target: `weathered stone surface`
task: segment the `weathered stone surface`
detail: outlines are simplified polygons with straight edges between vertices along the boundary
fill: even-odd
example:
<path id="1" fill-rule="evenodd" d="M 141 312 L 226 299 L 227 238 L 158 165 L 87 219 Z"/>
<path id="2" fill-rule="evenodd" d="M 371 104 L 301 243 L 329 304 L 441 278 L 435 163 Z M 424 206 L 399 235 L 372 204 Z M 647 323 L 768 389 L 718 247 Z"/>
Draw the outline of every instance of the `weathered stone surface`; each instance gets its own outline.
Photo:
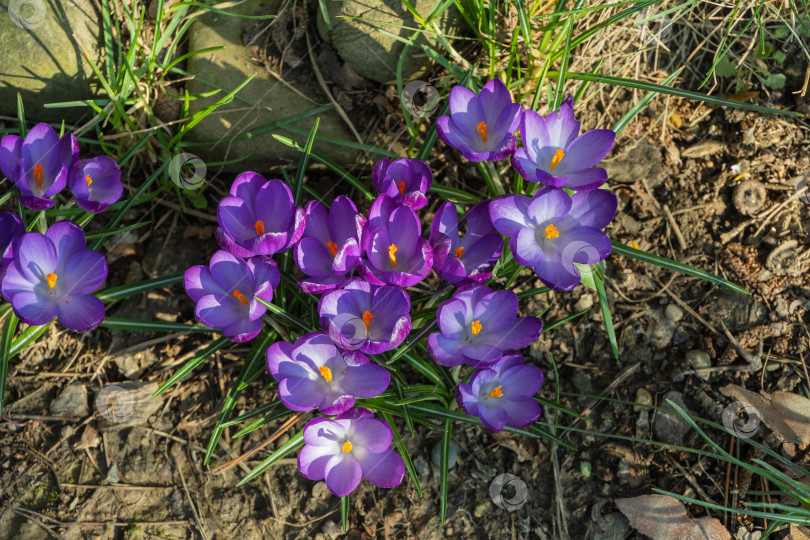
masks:
<path id="1" fill-rule="evenodd" d="M 251 60 L 251 51 L 242 43 L 242 36 L 251 21 L 240 18 L 211 13 L 199 18 L 190 29 L 189 47 L 191 51 L 220 46 L 224 49 L 191 57 L 187 69 L 197 77 L 186 85 L 190 94 L 201 94 L 218 88 L 222 90 L 213 97 L 193 101 L 190 106 L 192 114 L 222 98 L 237 87 L 251 75 L 256 74 L 255 78 L 239 92 L 231 103 L 224 105 L 193 128 L 185 139 L 197 142 L 210 142 L 210 145 L 192 147 L 189 151 L 200 156 L 205 162 L 231 160 L 250 155 L 248 159 L 228 167 L 231 171 L 252 169 L 260 172 L 283 163 L 297 163 L 301 153 L 276 141 L 271 135 L 277 134 L 292 138 L 303 144 L 307 137 L 275 127 L 257 135 L 241 138 L 232 142 L 228 139 L 250 132 L 254 132 L 311 110 L 319 106 L 308 101 L 264 71 Z M 317 115 L 320 119 L 318 135 L 347 140 L 354 140 L 335 110 L 328 110 Z M 251 15 L 263 15 L 277 13 L 282 2 L 278 0 L 249 0 L 228 11 Z M 357 152 L 333 144 L 329 145 L 316 139 L 315 150 L 343 164 L 353 162 Z M 296 79 L 297 70 L 310 69 L 310 63 L 308 59 L 295 69 L 286 68 L 284 75 L 302 94 L 317 100 L 315 86 L 301 85 Z M 309 131 L 316 120 L 314 116 L 292 124 L 300 129 Z"/>
<path id="2" fill-rule="evenodd" d="M 408 39 L 420 25 L 400 0 L 357 0 L 351 1 L 329 0 L 326 4 L 332 30 L 328 28 L 320 12 L 317 22 L 319 33 L 357 73 L 369 79 L 384 83 L 396 82 L 396 66 L 405 44 L 379 30 Z M 407 80 L 420 73 L 430 65 L 430 61 L 421 49 L 415 47 L 410 49 L 403 63 L 403 78 Z M 462 30 L 463 19 L 452 6 L 434 21 L 443 34 L 456 37 Z M 435 4 L 435 0 L 417 0 L 410 2 L 423 18 L 428 16 Z M 435 38 L 424 33 L 417 39 L 416 44 L 427 44 L 442 51 Z"/>
<path id="3" fill-rule="evenodd" d="M 87 416 L 89 412 L 88 405 L 88 395 L 86 387 L 82 384 L 77 382 L 73 382 L 68 385 L 50 405 L 50 410 L 51 414 L 56 415 L 77 416 L 75 417 L 83 418 Z"/>
<path id="4" fill-rule="evenodd" d="M 98 97 L 93 71 L 73 36 L 74 32 L 95 63 L 100 63 L 99 43 L 101 34 L 100 19 L 95 3 L 90 0 L 56 0 L 52 3 L 41 0 L 0 0 L 0 46 L 4 59 L 0 67 L 0 114 L 16 116 L 17 106 L 16 94 L 21 93 L 27 119 L 49 121 L 76 120 L 83 115 L 89 117 L 90 108 L 76 108 L 45 109 L 44 104 Z"/>

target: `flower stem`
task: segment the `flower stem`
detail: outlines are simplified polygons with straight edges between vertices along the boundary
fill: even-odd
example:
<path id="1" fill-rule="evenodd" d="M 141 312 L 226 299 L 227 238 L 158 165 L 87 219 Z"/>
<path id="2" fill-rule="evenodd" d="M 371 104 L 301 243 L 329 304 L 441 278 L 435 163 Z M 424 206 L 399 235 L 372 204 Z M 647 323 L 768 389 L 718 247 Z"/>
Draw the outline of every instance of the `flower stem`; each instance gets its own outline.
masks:
<path id="1" fill-rule="evenodd" d="M 484 179 L 487 184 L 490 195 L 494 197 L 505 194 L 504 188 L 497 171 L 492 162 L 487 161 L 485 165 L 484 162 L 478 162 L 477 165 Z"/>

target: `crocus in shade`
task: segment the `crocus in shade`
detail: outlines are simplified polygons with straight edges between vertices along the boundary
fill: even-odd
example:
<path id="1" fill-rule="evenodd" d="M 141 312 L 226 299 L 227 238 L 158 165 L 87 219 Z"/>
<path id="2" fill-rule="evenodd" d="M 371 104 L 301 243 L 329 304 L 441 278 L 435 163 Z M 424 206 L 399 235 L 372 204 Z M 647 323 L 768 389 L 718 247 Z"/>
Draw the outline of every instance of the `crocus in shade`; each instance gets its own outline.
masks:
<path id="1" fill-rule="evenodd" d="M 489 368 L 476 371 L 471 377 L 468 383 L 460 383 L 456 390 L 456 398 L 461 410 L 470 416 L 479 416 L 485 427 L 499 432 L 504 426 L 523 427 L 532 424 L 540 417 L 541 409 L 533 397 L 543 382 L 543 372 L 538 368 L 524 363 L 523 357 L 518 354 L 510 354 L 505 356 Z"/>
<path id="2" fill-rule="evenodd" d="M 491 276 L 493 265 L 500 255 L 503 242 L 491 222 L 487 202 L 478 203 L 469 210 L 466 215 L 467 231 L 465 235 L 459 236 L 458 212 L 454 203 L 448 201 L 439 208 L 432 223 L 430 241 L 434 255 L 433 268 L 441 278 L 454 285 L 462 286 L 466 284 L 485 281 Z"/>
<path id="3" fill-rule="evenodd" d="M 615 140 L 616 133 L 608 129 L 598 129 L 579 134 L 580 122 L 574 118 L 573 97 L 568 97 L 557 112 L 549 114 L 545 120 L 535 111 L 525 111 L 521 123 L 521 136 L 523 147 L 516 150 L 511 159 L 512 165 L 524 179 L 530 182 L 539 182 L 547 186 L 562 187 L 573 190 L 592 190 L 603 184 L 607 179 L 607 173 L 603 168 L 595 167 L 610 151 Z"/>
<path id="4" fill-rule="evenodd" d="M 271 303 L 274 290 L 279 284 L 280 274 L 276 265 L 270 258 L 259 256 L 245 261 L 225 251 L 218 251 L 212 256 L 209 267 L 200 265 L 189 268 L 184 274 L 184 282 L 187 293 L 196 304 L 195 314 L 201 323 L 212 328 L 221 329 L 225 337 L 236 343 L 241 343 L 253 339 L 263 328 L 262 316 L 266 311 L 266 307 L 256 299 L 258 298 Z"/>
<path id="5" fill-rule="evenodd" d="M 120 170 L 116 161 L 106 156 L 101 156 L 89 159 L 79 160 L 71 166 L 68 177 L 68 185 L 75 198 L 77 206 L 90 213 L 99 213 L 104 211 L 112 204 L 119 200 L 123 192 L 123 186 L 120 179 L 121 175 Z"/>
<path id="6" fill-rule="evenodd" d="M 108 270 L 106 259 L 101 253 L 87 249 L 84 233 L 78 225 L 69 221 L 60 221 L 49 228 L 45 234 L 34 232 L 24 234 L 14 243 L 14 258 L 7 268 L 2 280 L 2 294 L 12 304 L 15 314 L 25 323 L 31 325 L 44 325 L 57 318 L 65 328 L 79 332 L 86 332 L 98 326 L 104 318 L 105 310 L 103 302 L 91 294 L 99 288 L 106 278 Z"/>
<path id="7" fill-rule="evenodd" d="M 520 124 L 522 108 L 519 103 L 514 103 L 507 87 L 498 77 L 491 80 L 483 87 L 478 95 L 464 87 L 456 86 L 450 91 L 449 106 L 450 116 L 442 116 L 437 119 L 436 126 L 437 133 L 445 143 L 461 151 L 465 158 L 473 162 L 490 161 L 499 161 L 516 150 L 517 139 L 514 134 Z"/>
<path id="8" fill-rule="evenodd" d="M 518 298 L 512 290 L 493 291 L 487 286 L 477 286 L 459 292 L 451 299 L 443 303 L 437 311 L 437 320 L 440 332 L 428 335 L 428 351 L 435 361 L 442 365 L 450 367 L 459 365 L 465 362 L 476 368 L 488 367 L 499 360 L 505 352 L 524 348 L 536 340 L 542 331 L 542 322 L 534 316 L 518 317 Z"/>
<path id="9" fill-rule="evenodd" d="M 390 375 L 386 369 L 370 362 L 368 358 L 355 352 L 350 357 L 337 348 L 328 336 L 318 331 L 301 336 L 295 343 L 276 342 L 267 349 L 267 367 L 279 383 L 278 392 L 279 398 L 287 408 L 298 411 L 307 411 L 318 408 L 322 414 L 333 415 L 342 413 L 353 407 L 356 398 L 369 398 L 378 396 L 386 390 L 390 382 Z"/>
<path id="10" fill-rule="evenodd" d="M 221 247 L 237 256 L 246 258 L 258 255 L 271 255 L 285 250 L 295 244 L 302 236 L 305 226 L 304 210 L 294 205 L 294 198 L 288 186 L 280 180 L 274 179 L 268 181 L 256 172 L 246 172 L 238 175 L 231 187 L 229 196 L 222 199 L 217 207 L 217 218 L 220 225 L 216 232 L 216 237 Z"/>
<path id="11" fill-rule="evenodd" d="M 327 487 L 334 495 L 342 497 L 351 493 L 359 484 L 363 477 L 376 486 L 390 488 L 399 485 L 403 480 L 405 469 L 403 460 L 395 450 L 389 448 L 393 437 L 391 429 L 386 422 L 373 416 L 369 411 L 359 408 L 353 408 L 334 419 L 324 418 L 314 418 L 305 425 L 303 435 L 305 444 L 298 456 L 298 468 L 305 477 L 312 480 L 325 480 Z"/>
<path id="12" fill-rule="evenodd" d="M 0 212 L 0 278 L 2 278 L 3 270 L 10 264 L 14 257 L 14 242 L 25 233 L 25 227 L 21 218 L 15 212 Z"/>
<path id="13" fill-rule="evenodd" d="M 72 133 L 67 133 L 60 138 L 50 126 L 43 122 L 33 127 L 27 134 L 24 140 L 17 136 L 9 135 L 0 140 L 0 172 L 14 183 L 20 191 L 20 202 L 29 209 L 40 210 L 51 208 L 55 203 L 51 198 L 58 194 L 66 185 L 69 169 L 78 156 L 78 141 Z"/>
<path id="14" fill-rule="evenodd" d="M 581 275 L 575 264 L 594 264 L 606 258 L 612 251 L 611 242 L 601 229 L 607 226 L 615 214 L 618 202 L 616 195 L 604 189 L 576 193 L 571 197 L 563 189 L 549 187 L 539 190 L 532 199 L 521 196 L 506 196 L 493 200 L 490 204 L 490 212 L 493 224 L 500 233 L 510 238 L 510 246 L 515 259 L 524 266 L 533 267 L 541 281 L 550 288 L 565 291 L 573 289 L 580 281 Z"/>
<path id="15" fill-rule="evenodd" d="M 305 220 L 306 224 L 303 236 L 295 248 L 294 254 L 296 263 L 300 270 L 309 277 L 298 283 L 302 290 L 309 293 L 319 293 L 331 290 L 341 286 L 349 280 L 363 251 L 361 241 L 366 218 L 358 213 L 355 204 L 345 196 L 339 196 L 334 201 L 329 210 L 320 202 L 316 200 L 309 202 L 305 208 Z"/>
<path id="16" fill-rule="evenodd" d="M 365 242 L 367 259 L 359 260 L 358 269 L 361 277 L 376 285 L 390 284 L 405 287 L 411 286 L 423 280 L 430 271 L 433 261 L 433 253 L 428 241 L 422 238 L 420 221 L 414 211 L 405 205 L 393 210 L 387 220 L 383 225 L 369 233 Z"/>
<path id="17" fill-rule="evenodd" d="M 318 308 L 321 324 L 335 344 L 344 349 L 359 351 L 366 354 L 376 354 L 396 348 L 402 343 L 411 330 L 410 301 L 406 292 L 402 288 L 391 286 L 376 286 L 364 281 L 356 280 L 340 290 L 333 291 L 323 296 L 319 301 Z"/>
<path id="18" fill-rule="evenodd" d="M 390 195 L 398 205 L 408 206 L 414 210 L 418 210 L 424 207 L 428 201 L 426 194 L 432 183 L 432 173 L 427 163 L 418 159 L 408 159 L 402 158 L 390 162 L 386 159 L 379 160 L 374 166 L 372 176 L 374 185 L 379 193 Z"/>

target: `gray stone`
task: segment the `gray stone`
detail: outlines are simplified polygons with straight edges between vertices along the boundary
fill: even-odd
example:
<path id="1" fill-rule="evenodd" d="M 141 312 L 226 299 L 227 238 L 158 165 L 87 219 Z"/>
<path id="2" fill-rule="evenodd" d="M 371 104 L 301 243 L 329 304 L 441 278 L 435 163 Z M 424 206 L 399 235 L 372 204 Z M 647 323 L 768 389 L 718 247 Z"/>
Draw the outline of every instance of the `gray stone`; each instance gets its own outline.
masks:
<path id="1" fill-rule="evenodd" d="M 88 396 L 86 388 L 82 383 L 74 382 L 67 385 L 55 400 L 50 405 L 50 413 L 53 415 L 58 415 L 75 416 L 81 418 L 85 417 L 89 414 L 88 403 Z"/>
<path id="2" fill-rule="evenodd" d="M 413 461 L 414 467 L 418 475 L 423 478 L 427 478 L 430 473 L 430 469 L 428 463 L 422 455 L 418 455 Z"/>
<path id="3" fill-rule="evenodd" d="M 630 528 L 627 518 L 619 512 L 612 512 L 603 516 L 594 533 L 593 540 L 620 540 L 624 539 Z"/>
<path id="4" fill-rule="evenodd" d="M 159 411 L 163 403 L 162 395 L 152 399 L 152 395 L 159 387 L 158 382 L 150 382 L 146 383 L 133 381 L 104 386 L 95 397 L 95 406 L 97 411 L 101 416 L 99 427 L 101 431 L 113 431 L 124 428 L 145 424 L 148 418 Z"/>
<path id="5" fill-rule="evenodd" d="M 676 322 L 680 321 L 683 317 L 684 313 L 682 309 L 675 304 L 669 304 L 666 306 L 665 313 L 666 317 L 671 321 Z"/>
<path id="6" fill-rule="evenodd" d="M 448 465 L 448 469 L 452 469 L 457 461 L 457 450 L 455 445 L 451 441 L 449 446 Z M 441 442 L 439 442 L 433 447 L 432 454 L 432 459 L 433 463 L 437 466 L 441 466 Z"/>
<path id="7" fill-rule="evenodd" d="M 209 13 L 198 18 L 190 29 L 189 51 L 219 46 L 225 48 L 189 58 L 188 69 L 196 77 L 186 84 L 189 94 L 200 94 L 220 89 L 214 96 L 192 101 L 190 105 L 190 115 L 212 105 L 239 86 L 250 76 L 255 74 L 255 78 L 238 92 L 231 103 L 223 105 L 192 128 L 183 140 L 210 144 L 189 148 L 188 152 L 198 155 L 205 162 L 231 160 L 251 156 L 226 168 L 233 171 L 255 170 L 261 173 L 284 162 L 288 164 L 298 162 L 301 153 L 273 139 L 273 134 L 289 137 L 304 145 L 307 136 L 293 133 L 272 125 L 311 110 L 319 106 L 305 99 L 270 75 L 252 61 L 250 50 L 242 43 L 242 35 L 253 21 L 215 13 Z M 327 110 L 316 115 L 320 118 L 318 135 L 356 142 L 335 110 Z M 250 15 L 265 15 L 277 12 L 282 2 L 278 0 L 248 0 L 242 4 L 229 8 L 229 12 Z M 326 144 L 316 138 L 314 150 L 342 164 L 352 163 L 358 152 L 332 144 Z M 303 84 L 298 82 L 298 70 L 311 69 L 307 58 L 300 66 L 292 69 L 285 66 L 284 79 L 297 86 L 300 93 L 322 103 L 327 100 L 316 97 L 317 83 Z M 315 116 L 293 123 L 295 127 L 308 132 L 316 120 Z M 254 135 L 248 133 L 269 128 L 266 132 Z M 243 138 L 231 141 L 237 135 Z"/>
<path id="8" fill-rule="evenodd" d="M 19 0 L 0 0 L 0 49 L 6 59 L 0 68 L 0 114 L 13 116 L 17 114 L 17 92 L 22 96 L 26 119 L 48 121 L 76 121 L 80 116 L 90 117 L 92 110 L 86 107 L 80 108 L 45 109 L 44 104 L 68 101 L 97 98 L 97 90 L 91 82 L 95 77 L 88 61 L 73 36 L 74 32 L 95 64 L 101 65 L 101 58 L 99 44 L 101 35 L 100 20 L 95 3 L 90 0 L 57 0 L 53 2 L 34 0 L 23 2 Z"/>
<path id="9" fill-rule="evenodd" d="M 319 12 L 317 24 L 320 35 L 335 48 L 342 59 L 363 77 L 382 83 L 392 83 L 396 81 L 397 65 L 405 44 L 383 32 L 395 35 L 407 40 L 420 25 L 400 0 L 371 0 L 339 1 L 330 0 L 326 2 L 331 27 L 330 31 Z M 428 45 L 440 51 L 445 52 L 434 37 L 423 32 L 416 41 L 417 46 L 410 49 L 403 62 L 402 76 L 405 81 L 428 69 L 430 61 L 419 45 Z M 462 29 L 462 18 L 452 6 L 434 21 L 444 36 L 458 36 Z M 436 4 L 434 0 L 411 0 L 415 11 L 425 18 Z"/>
<path id="10" fill-rule="evenodd" d="M 664 349 L 669 345 L 673 337 L 676 328 L 673 322 L 664 315 L 663 310 L 657 309 L 652 314 L 656 324 L 650 333 L 649 338 L 651 345 L 659 350 Z"/>
<path id="11" fill-rule="evenodd" d="M 121 372 L 129 379 L 137 379 L 142 375 L 147 368 L 158 362 L 158 358 L 152 349 L 147 349 L 132 353 L 128 353 L 114 357 L 114 361 Z"/>
<path id="12" fill-rule="evenodd" d="M 662 399 L 660 405 L 663 410 L 658 412 L 653 423 L 653 428 L 658 439 L 666 443 L 676 445 L 682 445 L 686 434 L 690 431 L 690 427 L 689 423 L 676 413 L 667 401 L 671 401 L 688 414 L 688 410 L 683 400 L 681 392 L 671 391 L 665 394 Z"/>
<path id="13" fill-rule="evenodd" d="M 702 369 L 711 367 L 711 360 L 708 354 L 701 350 L 689 350 L 686 355 L 686 360 L 689 365 L 694 369 Z"/>

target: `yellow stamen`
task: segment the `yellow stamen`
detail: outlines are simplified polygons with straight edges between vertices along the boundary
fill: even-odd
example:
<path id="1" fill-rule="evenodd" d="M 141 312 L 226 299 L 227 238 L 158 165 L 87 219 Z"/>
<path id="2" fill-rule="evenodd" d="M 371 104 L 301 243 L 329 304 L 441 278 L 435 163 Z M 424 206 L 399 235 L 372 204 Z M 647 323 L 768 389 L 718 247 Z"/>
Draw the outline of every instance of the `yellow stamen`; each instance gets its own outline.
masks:
<path id="1" fill-rule="evenodd" d="M 42 189 L 43 179 L 43 169 L 41 164 L 36 164 L 33 168 L 37 189 Z"/>
<path id="2" fill-rule="evenodd" d="M 557 167 L 564 156 L 564 150 L 562 149 L 558 149 L 552 159 L 550 167 L 552 171 Z"/>
<path id="3" fill-rule="evenodd" d="M 471 331 L 474 336 L 478 334 L 482 329 L 483 327 L 479 320 L 477 320 L 472 322 L 471 327 Z"/>
<path id="4" fill-rule="evenodd" d="M 390 262 L 394 269 L 396 269 L 397 265 L 395 253 L 397 252 L 398 248 L 395 244 L 391 244 L 388 250 Z"/>
<path id="5" fill-rule="evenodd" d="M 559 236 L 559 232 L 557 228 L 552 224 L 548 224 L 545 229 L 544 233 L 544 237 L 547 239 L 553 239 L 558 237 Z"/>
<path id="6" fill-rule="evenodd" d="M 86 173 L 85 177 L 86 183 L 88 187 L 92 184 L 92 179 L 90 175 Z"/>
<path id="7" fill-rule="evenodd" d="M 502 397 L 503 395 L 502 390 L 501 392 L 502 385 L 499 385 L 490 392 L 489 392 L 488 396 L 491 398 Z"/>
<path id="8" fill-rule="evenodd" d="M 363 314 L 362 319 L 365 326 L 367 332 L 370 332 L 370 320 L 374 318 L 374 316 L 370 311 L 366 310 Z"/>
<path id="9" fill-rule="evenodd" d="M 488 139 L 487 138 L 487 127 L 486 123 L 482 121 L 478 123 L 477 129 L 480 136 L 483 142 L 486 143 Z"/>
<path id="10" fill-rule="evenodd" d="M 333 257 L 337 257 L 336 256 L 339 250 L 337 244 L 331 241 L 328 241 L 326 245 L 327 249 L 329 250 Z"/>
<path id="11" fill-rule="evenodd" d="M 454 253 L 455 251 L 455 256 L 460 259 L 463 255 L 464 249 L 463 247 L 457 247 L 459 248 L 455 248 Z"/>
<path id="12" fill-rule="evenodd" d="M 248 305 L 249 303 L 248 299 L 241 293 L 237 290 L 233 290 L 232 294 L 238 301 L 244 305 Z"/>
<path id="13" fill-rule="evenodd" d="M 53 273 L 49 273 L 46 277 L 49 287 L 49 289 L 53 289 L 55 287 L 57 279 L 57 274 Z"/>
<path id="14" fill-rule="evenodd" d="M 329 368 L 325 366 L 321 366 L 319 369 L 320 373 L 328 384 L 330 382 L 332 381 L 332 374 L 330 369 Z"/>
<path id="15" fill-rule="evenodd" d="M 404 195 L 405 189 L 405 182 L 403 181 L 401 181 L 397 183 L 397 184 L 399 192 L 402 195 Z"/>
<path id="16" fill-rule="evenodd" d="M 352 451 L 352 444 L 350 441 L 346 441 L 342 446 L 342 451 L 347 453 Z"/>
<path id="17" fill-rule="evenodd" d="M 265 233 L 265 231 L 264 224 L 262 220 L 257 220 L 255 224 L 254 223 L 254 228 L 256 231 L 257 236 Z"/>

